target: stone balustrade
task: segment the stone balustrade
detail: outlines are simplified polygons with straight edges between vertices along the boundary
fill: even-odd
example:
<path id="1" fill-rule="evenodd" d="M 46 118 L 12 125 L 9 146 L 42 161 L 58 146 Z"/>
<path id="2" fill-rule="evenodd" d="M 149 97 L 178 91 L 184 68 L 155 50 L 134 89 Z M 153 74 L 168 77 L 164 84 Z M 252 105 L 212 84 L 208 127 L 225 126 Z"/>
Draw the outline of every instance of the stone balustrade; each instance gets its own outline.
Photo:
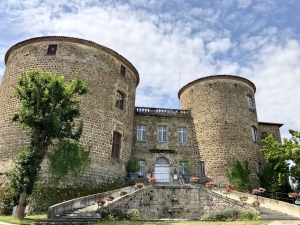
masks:
<path id="1" fill-rule="evenodd" d="M 153 115 L 160 116 L 158 115 L 169 116 L 189 116 L 191 115 L 190 110 L 171 109 L 159 108 L 140 107 L 139 107 L 135 107 L 135 114 L 138 115 Z"/>

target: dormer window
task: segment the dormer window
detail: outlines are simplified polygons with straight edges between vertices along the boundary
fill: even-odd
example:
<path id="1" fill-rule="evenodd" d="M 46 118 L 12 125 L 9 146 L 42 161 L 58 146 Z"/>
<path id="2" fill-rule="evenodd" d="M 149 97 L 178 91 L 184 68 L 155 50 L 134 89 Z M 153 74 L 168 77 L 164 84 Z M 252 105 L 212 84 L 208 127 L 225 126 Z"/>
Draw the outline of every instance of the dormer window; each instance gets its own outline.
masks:
<path id="1" fill-rule="evenodd" d="M 50 55 L 55 55 L 56 54 L 57 46 L 58 45 L 49 45 L 48 48 L 47 54 Z"/>

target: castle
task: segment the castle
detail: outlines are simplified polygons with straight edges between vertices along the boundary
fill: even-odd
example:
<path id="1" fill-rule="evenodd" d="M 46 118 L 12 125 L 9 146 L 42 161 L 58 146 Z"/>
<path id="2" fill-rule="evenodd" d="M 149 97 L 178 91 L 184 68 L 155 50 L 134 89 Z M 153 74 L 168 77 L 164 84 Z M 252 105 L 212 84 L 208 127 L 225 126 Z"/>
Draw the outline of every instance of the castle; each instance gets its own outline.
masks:
<path id="1" fill-rule="evenodd" d="M 198 176 L 202 180 L 211 179 L 221 184 L 225 184 L 227 180 L 225 173 L 228 161 L 234 159 L 242 161 L 248 159 L 251 170 L 251 181 L 253 185 L 258 183 L 256 172 L 262 171 L 265 162 L 262 154 L 259 150 L 261 146 L 261 139 L 272 133 L 279 142 L 281 140 L 279 128 L 283 124 L 264 122 L 258 122 L 254 96 L 256 88 L 252 82 L 242 77 L 227 75 L 217 75 L 200 78 L 186 85 L 180 89 L 178 95 L 182 109 L 170 109 L 135 107 L 135 95 L 139 80 L 139 74 L 135 67 L 126 59 L 113 50 L 90 41 L 70 37 L 49 36 L 33 38 L 17 43 L 8 50 L 5 56 L 6 67 L 0 88 L 0 171 L 6 171 L 12 168 L 12 159 L 28 141 L 24 131 L 9 120 L 13 113 L 20 105 L 17 99 L 9 98 L 14 91 L 13 87 L 21 72 L 37 68 L 60 75 L 64 75 L 67 81 L 73 80 L 77 71 L 80 78 L 89 80 L 89 93 L 82 99 L 82 118 L 84 122 L 84 129 L 80 142 L 84 145 L 92 145 L 90 167 L 82 178 L 82 182 L 99 183 L 114 179 L 123 179 L 126 175 L 125 165 L 131 157 L 137 157 L 141 166 L 138 176 L 145 177 L 151 173 L 161 182 L 173 182 L 174 178 L 184 172 L 184 165 L 190 162 L 193 168 L 192 174 Z"/>

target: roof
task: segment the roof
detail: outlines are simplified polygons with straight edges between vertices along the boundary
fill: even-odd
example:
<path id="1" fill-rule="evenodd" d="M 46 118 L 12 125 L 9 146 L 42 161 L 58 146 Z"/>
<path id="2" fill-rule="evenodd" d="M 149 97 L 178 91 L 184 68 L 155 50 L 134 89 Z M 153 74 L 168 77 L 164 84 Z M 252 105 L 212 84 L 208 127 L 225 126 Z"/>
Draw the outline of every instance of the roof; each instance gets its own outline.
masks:
<path id="1" fill-rule="evenodd" d="M 270 125 L 282 127 L 280 126 L 285 125 L 280 123 L 266 122 L 258 122 L 259 124 L 264 125 Z"/>
<path id="2" fill-rule="evenodd" d="M 131 70 L 132 70 L 135 75 L 137 79 L 136 87 L 139 83 L 139 74 L 136 68 L 124 57 L 113 50 L 104 46 L 98 44 L 94 42 L 87 40 L 78 38 L 61 36 L 43 36 L 41 37 L 37 37 L 25 40 L 18 43 L 9 48 L 10 49 L 6 52 L 5 59 L 5 64 L 6 64 L 10 54 L 14 51 L 14 50 L 29 44 L 46 41 L 62 41 L 76 43 L 82 44 L 98 49 L 111 55 L 119 60 Z"/>
<path id="3" fill-rule="evenodd" d="M 245 78 L 233 75 L 227 75 L 223 74 L 225 75 L 213 75 L 200 78 L 189 83 L 184 86 L 179 90 L 178 94 L 178 98 L 180 99 L 180 95 L 189 87 L 199 82 L 210 80 L 218 79 L 222 78 L 225 79 L 229 79 L 234 80 L 241 81 L 247 84 L 253 88 L 254 94 L 256 90 L 256 89 L 255 85 L 249 80 Z"/>

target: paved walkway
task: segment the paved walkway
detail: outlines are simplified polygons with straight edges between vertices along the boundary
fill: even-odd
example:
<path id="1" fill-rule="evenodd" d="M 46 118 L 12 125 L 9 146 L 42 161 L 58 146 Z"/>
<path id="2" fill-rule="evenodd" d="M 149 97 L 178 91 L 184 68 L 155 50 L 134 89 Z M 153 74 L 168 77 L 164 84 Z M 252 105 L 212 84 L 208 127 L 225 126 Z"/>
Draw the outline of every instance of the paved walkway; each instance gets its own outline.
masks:
<path id="1" fill-rule="evenodd" d="M 264 224 L 266 225 L 300 225 L 300 220 L 275 220 L 277 221 L 273 221 L 269 223 Z"/>

